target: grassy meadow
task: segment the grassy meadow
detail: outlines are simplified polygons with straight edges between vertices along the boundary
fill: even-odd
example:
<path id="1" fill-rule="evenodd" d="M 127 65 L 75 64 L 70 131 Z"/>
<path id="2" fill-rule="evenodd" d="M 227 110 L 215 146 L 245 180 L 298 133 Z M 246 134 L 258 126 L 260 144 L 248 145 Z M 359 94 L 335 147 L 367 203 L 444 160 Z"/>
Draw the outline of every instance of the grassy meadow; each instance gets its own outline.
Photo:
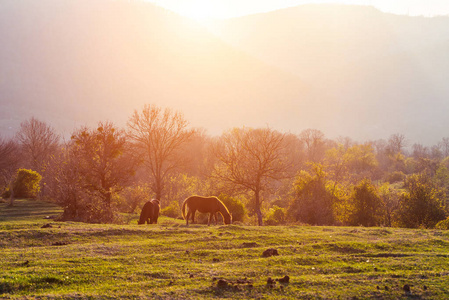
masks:
<path id="1" fill-rule="evenodd" d="M 129 225 L 105 225 L 70 222 L 57 222 L 51 219 L 61 212 L 60 208 L 48 203 L 28 200 L 16 200 L 14 207 L 8 207 L 6 203 L 0 203 L 0 299 L 208 299 L 213 298 L 246 299 L 439 299 L 449 298 L 449 231 L 384 228 L 285 226 L 276 227 L 191 225 L 186 227 L 183 221 L 161 217 L 158 225 L 136 225 L 137 215 L 128 216 Z M 276 249 L 279 255 L 263 257 L 263 252 L 271 248 Z M 289 283 L 276 281 L 289 276 Z M 270 277 L 275 283 L 266 284 Z"/>

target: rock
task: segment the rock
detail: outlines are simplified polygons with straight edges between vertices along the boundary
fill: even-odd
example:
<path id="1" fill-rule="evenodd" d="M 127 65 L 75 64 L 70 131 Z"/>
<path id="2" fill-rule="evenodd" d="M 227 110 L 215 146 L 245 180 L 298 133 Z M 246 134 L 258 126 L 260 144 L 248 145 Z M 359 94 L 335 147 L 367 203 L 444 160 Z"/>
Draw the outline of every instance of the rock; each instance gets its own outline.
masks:
<path id="1" fill-rule="evenodd" d="M 405 284 L 403 287 L 403 289 L 405 292 L 406 293 L 410 293 L 411 291 L 410 285 Z"/>
<path id="2" fill-rule="evenodd" d="M 278 282 L 283 283 L 289 283 L 289 279 L 290 279 L 288 275 L 285 275 L 283 278 L 277 279 Z"/>
<path id="3" fill-rule="evenodd" d="M 262 255 L 264 257 L 278 256 L 279 254 L 277 250 L 277 249 L 270 248 L 266 250 L 265 250 Z"/>

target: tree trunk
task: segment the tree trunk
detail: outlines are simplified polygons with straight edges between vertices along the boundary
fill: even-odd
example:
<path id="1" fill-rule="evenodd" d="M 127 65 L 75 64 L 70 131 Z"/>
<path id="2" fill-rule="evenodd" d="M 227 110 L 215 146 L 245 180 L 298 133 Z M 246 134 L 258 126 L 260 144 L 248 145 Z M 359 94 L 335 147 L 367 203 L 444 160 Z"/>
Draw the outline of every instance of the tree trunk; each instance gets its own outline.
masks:
<path id="1" fill-rule="evenodd" d="M 10 192 L 9 205 L 10 206 L 12 207 L 14 204 L 14 194 L 13 181 L 11 181 L 9 185 L 10 189 L 9 188 Z"/>
<path id="2" fill-rule="evenodd" d="M 261 191 L 257 190 L 255 192 L 255 208 L 258 221 L 258 226 L 263 226 L 263 222 L 262 215 L 260 207 L 260 192 Z"/>

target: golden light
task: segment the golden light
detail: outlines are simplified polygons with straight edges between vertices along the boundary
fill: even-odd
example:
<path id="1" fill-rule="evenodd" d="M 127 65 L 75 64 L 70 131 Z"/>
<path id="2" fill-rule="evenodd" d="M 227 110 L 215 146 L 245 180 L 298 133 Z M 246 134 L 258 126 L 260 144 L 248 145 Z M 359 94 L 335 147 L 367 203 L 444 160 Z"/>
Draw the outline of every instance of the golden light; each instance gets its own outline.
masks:
<path id="1" fill-rule="evenodd" d="M 220 18 L 227 18 L 231 9 L 229 4 L 225 5 L 225 1 L 221 2 L 206 0 L 194 0 L 192 1 L 179 1 L 174 9 L 178 13 L 182 15 L 190 18 L 200 22 Z"/>

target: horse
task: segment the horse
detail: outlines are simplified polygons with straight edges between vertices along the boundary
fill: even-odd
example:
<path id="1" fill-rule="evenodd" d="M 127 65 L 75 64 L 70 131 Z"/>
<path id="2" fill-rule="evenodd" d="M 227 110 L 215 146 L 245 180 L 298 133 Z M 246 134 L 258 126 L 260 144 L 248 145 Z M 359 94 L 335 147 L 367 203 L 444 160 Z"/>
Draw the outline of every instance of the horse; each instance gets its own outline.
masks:
<path id="1" fill-rule="evenodd" d="M 194 217 L 197 210 L 202 213 L 209 213 L 208 226 L 210 225 L 213 215 L 215 218 L 215 224 L 217 220 L 216 214 L 219 213 L 223 216 L 224 224 L 232 224 L 232 216 L 226 206 L 216 197 L 190 196 L 183 201 L 182 208 L 182 215 L 186 222 L 187 227 L 189 223 L 189 218 L 191 215 L 192 223 L 194 223 Z M 187 216 L 185 212 L 187 205 L 188 211 Z"/>
<path id="2" fill-rule="evenodd" d="M 143 207 L 140 216 L 138 223 L 138 225 L 145 224 L 146 221 L 147 223 L 148 224 L 157 224 L 157 220 L 159 215 L 160 208 L 160 204 L 159 200 L 155 199 L 146 202 Z"/>

